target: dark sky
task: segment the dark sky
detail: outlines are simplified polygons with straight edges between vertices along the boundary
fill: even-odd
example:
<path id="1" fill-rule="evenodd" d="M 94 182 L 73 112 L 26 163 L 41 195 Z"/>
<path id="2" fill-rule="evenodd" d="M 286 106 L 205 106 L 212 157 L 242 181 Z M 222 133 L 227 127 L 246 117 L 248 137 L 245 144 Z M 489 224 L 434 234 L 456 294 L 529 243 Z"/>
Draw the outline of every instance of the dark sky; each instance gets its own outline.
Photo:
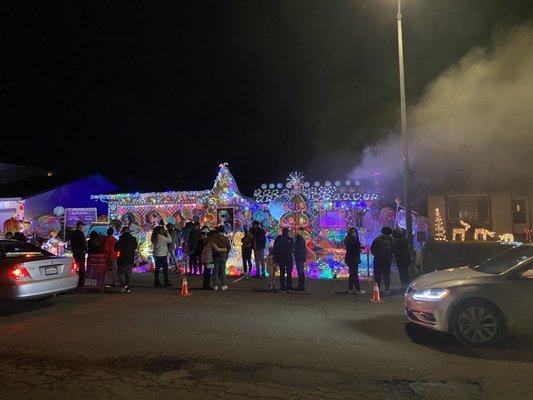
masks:
<path id="1" fill-rule="evenodd" d="M 201 189 L 211 187 L 219 163 L 227 160 L 244 194 L 263 182 L 282 181 L 292 170 L 303 170 L 310 179 L 343 178 L 357 163 L 361 149 L 398 126 L 398 93 L 395 0 L 209 1 L 71 1 L 58 2 L 22 1 L 5 2 L 0 11 L 0 88 L 0 161 L 32 165 L 78 174 L 102 172 L 127 190 Z M 406 0 L 404 14 L 407 92 L 409 104 L 416 104 L 425 86 L 474 46 L 486 46 L 494 29 L 505 29 L 531 16 L 532 0 Z"/>

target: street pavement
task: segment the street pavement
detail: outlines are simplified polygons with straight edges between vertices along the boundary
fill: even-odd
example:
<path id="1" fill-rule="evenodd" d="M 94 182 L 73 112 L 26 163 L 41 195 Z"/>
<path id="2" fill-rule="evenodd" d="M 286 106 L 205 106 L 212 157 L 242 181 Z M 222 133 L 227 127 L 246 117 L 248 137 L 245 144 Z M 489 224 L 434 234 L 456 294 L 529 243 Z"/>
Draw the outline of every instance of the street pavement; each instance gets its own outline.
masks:
<path id="1" fill-rule="evenodd" d="M 354 399 L 524 399 L 533 397 L 533 346 L 530 338 L 514 338 L 501 348 L 468 349 L 455 344 L 448 336 L 424 330 L 407 323 L 403 315 L 403 300 L 400 294 L 385 298 L 382 304 L 369 303 L 370 295 L 346 295 L 346 280 L 308 281 L 308 292 L 283 294 L 266 291 L 266 281 L 253 279 L 233 282 L 227 292 L 201 291 L 199 278 L 189 278 L 192 296 L 180 297 L 178 288 L 156 289 L 150 287 L 150 274 L 136 274 L 132 294 L 122 294 L 111 288 L 103 294 L 74 292 L 43 301 L 0 303 L 0 399 Z M 370 284 L 363 287 L 370 293 Z"/>

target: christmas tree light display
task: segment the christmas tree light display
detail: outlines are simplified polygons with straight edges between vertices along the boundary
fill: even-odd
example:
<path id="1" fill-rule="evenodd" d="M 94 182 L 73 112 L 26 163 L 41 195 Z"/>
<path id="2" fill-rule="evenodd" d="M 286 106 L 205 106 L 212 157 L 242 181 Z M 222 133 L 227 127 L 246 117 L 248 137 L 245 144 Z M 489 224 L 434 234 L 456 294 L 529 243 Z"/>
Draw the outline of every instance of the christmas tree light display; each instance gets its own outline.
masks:
<path id="1" fill-rule="evenodd" d="M 309 206 L 306 198 L 302 193 L 304 186 L 304 177 L 301 173 L 296 172 L 289 174 L 288 185 L 291 189 L 291 196 L 285 205 L 287 211 L 280 219 L 280 225 L 292 229 L 298 229 L 298 227 L 305 227 L 309 225 L 313 217 L 308 211 Z"/>
<path id="2" fill-rule="evenodd" d="M 446 231 L 444 225 L 443 219 L 438 208 L 436 208 L 435 211 L 435 234 L 434 239 L 437 241 L 447 241 L 446 235 Z"/>

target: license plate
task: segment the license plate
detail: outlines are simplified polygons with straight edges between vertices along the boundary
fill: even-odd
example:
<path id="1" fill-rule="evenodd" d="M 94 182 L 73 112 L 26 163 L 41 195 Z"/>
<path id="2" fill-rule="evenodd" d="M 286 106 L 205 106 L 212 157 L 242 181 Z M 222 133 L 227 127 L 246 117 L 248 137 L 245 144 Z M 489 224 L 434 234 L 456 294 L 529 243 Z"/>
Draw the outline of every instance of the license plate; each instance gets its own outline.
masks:
<path id="1" fill-rule="evenodd" d="M 57 275 L 58 273 L 58 268 L 56 267 L 48 267 L 46 268 L 45 269 L 45 275 Z"/>

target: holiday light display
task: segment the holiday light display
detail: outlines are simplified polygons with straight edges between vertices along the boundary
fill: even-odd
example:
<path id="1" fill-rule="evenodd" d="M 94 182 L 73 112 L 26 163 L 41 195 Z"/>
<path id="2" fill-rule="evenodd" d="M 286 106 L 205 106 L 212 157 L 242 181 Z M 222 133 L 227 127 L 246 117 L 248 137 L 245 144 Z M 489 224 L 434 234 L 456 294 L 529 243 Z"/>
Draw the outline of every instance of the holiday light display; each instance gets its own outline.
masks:
<path id="1" fill-rule="evenodd" d="M 514 243 L 514 235 L 511 233 L 505 233 L 498 236 L 500 244 L 501 243 Z"/>
<path id="2" fill-rule="evenodd" d="M 490 237 L 494 237 L 496 233 L 488 230 L 484 228 L 476 228 L 474 231 L 474 240 L 478 242 L 480 235 L 483 241 L 487 241 L 487 238 Z"/>
<path id="3" fill-rule="evenodd" d="M 463 243 L 465 240 L 466 233 L 470 228 L 471 227 L 469 224 L 462 220 L 460 220 L 460 224 L 464 227 L 462 228 L 454 228 L 452 232 L 452 240 L 455 241 L 458 235 Z"/>
<path id="4" fill-rule="evenodd" d="M 291 190 L 291 197 L 285 205 L 287 211 L 280 219 L 280 225 L 283 227 L 287 227 L 294 231 L 300 227 L 304 228 L 308 226 L 313 219 L 313 215 L 307 211 L 309 207 L 306 199 L 304 195 L 301 194 L 304 187 L 304 177 L 301 173 L 295 172 L 288 177 L 288 185 Z"/>
<path id="5" fill-rule="evenodd" d="M 171 191 L 159 193 L 133 193 L 91 196 L 92 199 L 108 202 L 108 220 L 115 220 L 128 227 L 139 241 L 139 254 L 144 266 L 139 271 L 150 270 L 152 263 L 152 248 L 149 238 L 150 232 L 159 221 L 169 222 L 180 228 L 188 221 L 196 221 L 213 229 L 217 224 L 224 224 L 227 235 L 234 246 L 228 257 L 226 272 L 231 276 L 242 275 L 242 264 L 240 242 L 244 229 L 249 228 L 253 221 L 259 221 L 267 232 L 270 246 L 284 225 L 294 230 L 299 227 L 305 227 L 304 238 L 308 248 L 306 271 L 308 277 L 324 278 L 343 277 L 349 274 L 344 262 L 345 249 L 343 243 L 348 227 L 357 227 L 361 241 L 366 251 L 374 238 L 378 236 L 383 226 L 394 227 L 398 215 L 391 208 L 380 206 L 381 194 L 362 191 L 358 182 L 327 181 L 322 184 L 318 182 L 308 183 L 302 173 L 291 173 L 285 184 L 265 184 L 254 192 L 254 200 L 240 195 L 237 184 L 226 163 L 221 163 L 212 190 L 192 191 Z M 413 214 L 414 231 L 428 231 L 427 219 Z M 372 256 L 365 254 L 362 258 L 362 270 L 366 264 L 366 272 L 371 274 Z M 185 261 L 185 257 L 180 257 L 179 262 Z"/>
<path id="6" fill-rule="evenodd" d="M 524 235 L 525 241 L 529 243 L 533 242 L 533 228 L 525 228 L 524 231 Z"/>
<path id="7" fill-rule="evenodd" d="M 224 224 L 228 226 L 228 235 L 233 241 L 233 235 L 243 229 L 250 223 L 251 215 L 250 208 L 253 202 L 240 194 L 235 180 L 226 163 L 219 164 L 219 170 L 211 190 L 191 191 L 172 191 L 164 192 L 110 194 L 102 195 L 93 195 L 90 199 L 103 201 L 108 203 L 108 216 L 110 220 L 120 220 L 123 226 L 128 226 L 132 234 L 137 237 L 139 244 L 139 254 L 143 262 L 152 263 L 152 248 L 149 238 L 150 231 L 162 220 L 166 223 L 170 222 L 181 228 L 188 220 L 196 221 L 213 229 L 220 222 L 220 216 L 232 216 L 231 221 L 225 218 Z M 240 257 L 240 251 L 233 251 L 229 256 L 228 269 L 241 264 Z"/>
<path id="8" fill-rule="evenodd" d="M 437 241 L 447 241 L 445 228 L 442 216 L 441 216 L 439 208 L 435 208 L 435 232 L 434 239 Z"/>

